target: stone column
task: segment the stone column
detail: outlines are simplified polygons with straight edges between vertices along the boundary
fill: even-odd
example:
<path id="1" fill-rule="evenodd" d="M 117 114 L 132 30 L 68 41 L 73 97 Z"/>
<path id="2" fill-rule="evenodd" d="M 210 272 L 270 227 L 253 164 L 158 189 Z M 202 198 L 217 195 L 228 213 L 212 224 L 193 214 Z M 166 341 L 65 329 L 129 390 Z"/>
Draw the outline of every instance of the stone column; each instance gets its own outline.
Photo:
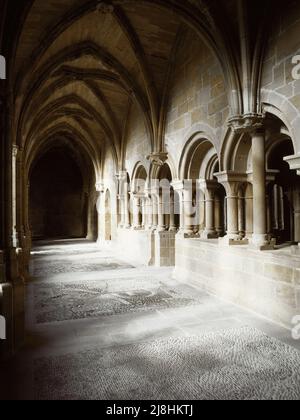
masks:
<path id="1" fill-rule="evenodd" d="M 104 223 L 104 221 L 102 219 L 102 207 L 104 192 L 104 185 L 100 182 L 99 181 L 96 185 L 96 190 L 98 194 L 97 202 L 96 207 L 97 207 L 98 219 L 98 235 L 97 242 L 100 243 L 101 241 L 102 227 L 102 223 Z"/>
<path id="2" fill-rule="evenodd" d="M 300 193 L 299 186 L 294 192 L 293 196 L 294 214 L 294 238 L 295 242 L 300 242 Z"/>
<path id="3" fill-rule="evenodd" d="M 192 181 L 185 182 L 177 180 L 179 181 L 173 181 L 172 185 L 173 189 L 178 193 L 180 202 L 180 224 L 179 233 L 183 235 L 190 236 L 194 234 L 193 218 L 192 214 L 193 204 L 193 196 Z"/>
<path id="4" fill-rule="evenodd" d="M 184 186 L 183 197 L 184 203 L 183 207 L 184 209 L 184 233 L 187 235 L 193 235 L 194 233 L 195 217 L 195 210 L 193 204 L 193 181 L 185 181 Z"/>
<path id="5" fill-rule="evenodd" d="M 215 225 L 218 238 L 219 237 L 221 237 L 224 233 L 224 223 L 223 218 L 224 216 L 222 210 L 222 205 L 220 197 L 219 197 L 217 193 L 215 196 Z"/>
<path id="6" fill-rule="evenodd" d="M 245 200 L 244 196 L 243 189 L 241 189 L 239 190 L 238 199 L 238 213 L 239 231 L 240 238 L 245 237 Z"/>
<path id="7" fill-rule="evenodd" d="M 253 200 L 252 185 L 248 187 L 245 199 L 245 205 L 246 213 L 245 217 L 246 225 L 246 238 L 250 239 L 251 237 L 252 239 L 253 231 Z"/>
<path id="8" fill-rule="evenodd" d="M 269 244 L 267 236 L 266 187 L 266 166 L 265 143 L 265 132 L 263 128 L 258 128 L 251 133 L 252 139 L 252 157 L 253 179 L 253 234 L 251 242 L 253 246 L 262 249 Z"/>
<path id="9" fill-rule="evenodd" d="M 170 200 L 170 222 L 169 231 L 172 232 L 177 232 L 177 228 L 175 222 L 175 200 L 174 193 L 175 192 L 171 191 Z"/>
<path id="10" fill-rule="evenodd" d="M 152 229 L 153 221 L 153 211 L 151 197 L 151 190 L 147 188 L 146 187 L 145 194 L 145 215 L 146 221 L 145 228 L 146 230 L 150 230 Z"/>
<path id="11" fill-rule="evenodd" d="M 156 230 L 158 226 L 158 197 L 156 193 L 152 191 L 151 195 L 152 199 L 152 221 L 153 219 L 152 228 L 154 230 Z"/>
<path id="12" fill-rule="evenodd" d="M 215 192 L 217 188 L 217 183 L 213 181 L 200 180 L 199 185 L 205 196 L 205 231 L 201 234 L 201 238 L 206 239 L 210 239 L 217 238 L 217 234 L 215 226 Z"/>
<path id="13" fill-rule="evenodd" d="M 17 162 L 19 150 L 18 146 L 14 145 L 12 147 L 12 244 L 13 248 L 18 248 L 19 245 L 17 227 Z"/>
<path id="14" fill-rule="evenodd" d="M 130 204 L 128 186 L 127 182 L 126 185 L 124 192 L 124 213 L 125 211 L 124 218 L 124 226 L 126 229 L 130 229 L 131 228 L 130 217 L 130 207 L 129 209 Z"/>
<path id="15" fill-rule="evenodd" d="M 142 219 L 141 221 L 142 229 L 145 229 L 147 222 L 147 210 L 146 201 L 146 197 L 143 196 L 141 199 L 141 205 Z"/>
<path id="16" fill-rule="evenodd" d="M 133 224 L 132 228 L 135 230 L 141 230 L 142 228 L 142 204 L 141 200 L 142 198 L 139 194 L 133 193 L 130 195 L 132 196 L 133 204 Z"/>
<path id="17" fill-rule="evenodd" d="M 226 191 L 227 199 L 227 235 L 223 238 L 220 239 L 222 243 L 230 245 L 244 245 L 249 242 L 246 240 L 242 240 L 239 233 L 238 206 L 238 195 L 241 184 L 245 182 L 246 174 L 243 174 L 231 172 L 223 172 L 216 175 L 218 179 L 219 183 L 223 185 Z"/>
<path id="18" fill-rule="evenodd" d="M 165 207 L 164 198 L 164 193 L 162 190 L 159 194 L 158 203 L 158 230 L 159 232 L 163 232 L 166 231 L 165 215 L 165 211 L 164 205 Z"/>

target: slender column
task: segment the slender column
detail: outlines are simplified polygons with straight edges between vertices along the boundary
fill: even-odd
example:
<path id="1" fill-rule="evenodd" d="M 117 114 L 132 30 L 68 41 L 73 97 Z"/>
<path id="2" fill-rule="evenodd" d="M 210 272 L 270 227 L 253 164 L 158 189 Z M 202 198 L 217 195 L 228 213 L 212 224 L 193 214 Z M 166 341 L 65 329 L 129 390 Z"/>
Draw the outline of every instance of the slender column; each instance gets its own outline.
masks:
<path id="1" fill-rule="evenodd" d="M 146 197 L 142 197 L 141 199 L 141 203 L 142 219 L 142 229 L 145 229 L 147 222 L 147 210 Z"/>
<path id="2" fill-rule="evenodd" d="M 175 201 L 174 192 L 171 192 L 170 199 L 170 222 L 169 231 L 172 232 L 176 232 L 177 230 L 177 228 L 175 222 Z"/>
<path id="3" fill-rule="evenodd" d="M 179 200 L 180 215 L 179 228 L 179 233 L 184 234 L 184 200 L 183 196 L 184 186 L 183 182 L 178 180 L 179 181 L 174 181 L 172 184 L 172 186 L 174 190 L 178 194 Z"/>
<path id="4" fill-rule="evenodd" d="M 239 191 L 238 202 L 238 215 L 239 229 L 239 233 L 240 237 L 245 237 L 245 201 L 242 190 Z"/>
<path id="5" fill-rule="evenodd" d="M 158 226 L 158 199 L 156 194 L 152 192 L 151 197 L 152 195 L 152 219 L 153 221 L 152 226 L 153 230 L 156 230 Z"/>
<path id="6" fill-rule="evenodd" d="M 227 199 L 227 234 L 230 239 L 234 239 L 237 240 L 241 237 L 239 235 L 238 222 L 238 196 L 236 192 L 234 190 L 234 186 L 230 184 Z"/>
<path id="7" fill-rule="evenodd" d="M 191 181 L 186 181 L 184 184 L 183 198 L 184 202 L 183 204 L 184 214 L 184 233 L 188 235 L 190 235 L 194 234 L 195 214 L 195 210 L 193 204 L 193 182 Z"/>
<path id="8" fill-rule="evenodd" d="M 18 243 L 17 222 L 17 158 L 19 150 L 19 148 L 15 145 L 13 145 L 12 156 L 12 245 L 15 249 L 19 246 Z"/>
<path id="9" fill-rule="evenodd" d="M 218 237 L 220 237 L 224 234 L 223 221 L 223 216 L 221 200 L 219 196 L 217 194 L 215 197 L 215 224 L 216 230 Z"/>
<path id="10" fill-rule="evenodd" d="M 227 172 L 216 174 L 218 179 L 219 183 L 223 185 L 226 191 L 226 195 L 227 223 L 227 234 L 222 240 L 223 243 L 231 245 L 232 244 L 239 244 L 243 245 L 247 243 L 247 240 L 243 241 L 239 233 L 239 222 L 238 201 L 239 195 L 238 195 L 241 184 L 245 182 L 246 174 L 233 173 Z"/>
<path id="11" fill-rule="evenodd" d="M 247 238 L 251 238 L 253 234 L 253 200 L 252 193 L 245 197 L 246 217 L 246 236 Z"/>
<path id="12" fill-rule="evenodd" d="M 267 223 L 266 200 L 266 168 L 265 145 L 265 131 L 262 129 L 256 129 L 252 134 L 252 156 L 253 178 L 253 231 L 252 244 L 259 248 L 268 245 L 267 236 Z"/>
<path id="13" fill-rule="evenodd" d="M 205 229 L 201 236 L 204 239 L 210 239 L 217 238 L 217 234 L 215 226 L 215 191 L 217 187 L 217 183 L 213 182 L 202 180 L 204 181 L 200 181 L 200 186 L 205 196 Z"/>
<path id="14" fill-rule="evenodd" d="M 124 200 L 125 202 L 125 197 L 124 195 L 120 195 L 119 198 L 119 204 L 120 214 L 121 218 L 119 226 L 120 228 L 124 228 L 125 226 L 125 205 Z"/>
<path id="15" fill-rule="evenodd" d="M 164 193 L 163 191 L 159 194 L 158 205 L 158 230 L 159 232 L 163 232 L 166 231 L 165 217 L 164 206 Z"/>
<path id="16" fill-rule="evenodd" d="M 125 221 L 124 225 L 126 229 L 129 229 L 131 227 L 130 218 L 130 210 L 129 205 L 130 203 L 129 198 L 128 185 L 127 183 L 125 189 L 124 194 L 124 207 L 125 217 Z"/>
<path id="17" fill-rule="evenodd" d="M 183 235 L 190 236 L 194 235 L 194 223 L 193 192 L 193 185 L 192 181 L 188 181 L 184 182 L 179 180 L 173 182 L 172 185 L 173 189 L 178 193 L 180 205 L 180 226 L 179 233 Z"/>
<path id="18" fill-rule="evenodd" d="M 146 187 L 145 194 L 145 218 L 146 222 L 145 227 L 146 230 L 150 230 L 152 229 L 153 221 L 153 211 L 151 197 L 151 190 L 147 188 Z"/>
<path id="19" fill-rule="evenodd" d="M 297 187 L 293 194 L 294 214 L 294 241 L 299 243 L 300 241 L 300 194 L 299 187 Z"/>
<path id="20" fill-rule="evenodd" d="M 135 230 L 140 230 L 142 227 L 142 211 L 141 196 L 135 193 L 132 193 L 133 207 L 133 224 L 132 228 Z"/>

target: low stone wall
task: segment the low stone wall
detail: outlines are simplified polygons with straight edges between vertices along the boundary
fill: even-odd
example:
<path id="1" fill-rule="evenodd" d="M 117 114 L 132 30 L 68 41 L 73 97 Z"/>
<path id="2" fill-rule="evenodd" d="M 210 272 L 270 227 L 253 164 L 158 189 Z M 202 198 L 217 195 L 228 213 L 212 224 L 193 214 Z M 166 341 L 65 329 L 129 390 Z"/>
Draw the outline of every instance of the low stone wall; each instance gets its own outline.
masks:
<path id="1" fill-rule="evenodd" d="M 117 252 L 123 257 L 129 261 L 131 261 L 135 264 L 147 265 L 154 265 L 155 259 L 155 251 L 154 236 L 151 231 L 143 231 L 128 229 L 117 229 L 117 238 L 115 244 Z"/>
<path id="2" fill-rule="evenodd" d="M 197 239 L 184 239 L 177 237 L 176 242 L 176 266 L 174 275 L 177 280 L 196 285 L 217 296 L 254 311 L 268 318 L 289 328 L 292 328 L 292 318 L 296 315 L 300 315 L 300 248 L 296 247 L 286 248 L 282 250 L 262 252 L 250 249 L 246 246 L 230 247 L 223 247 L 216 241 L 205 241 Z"/>

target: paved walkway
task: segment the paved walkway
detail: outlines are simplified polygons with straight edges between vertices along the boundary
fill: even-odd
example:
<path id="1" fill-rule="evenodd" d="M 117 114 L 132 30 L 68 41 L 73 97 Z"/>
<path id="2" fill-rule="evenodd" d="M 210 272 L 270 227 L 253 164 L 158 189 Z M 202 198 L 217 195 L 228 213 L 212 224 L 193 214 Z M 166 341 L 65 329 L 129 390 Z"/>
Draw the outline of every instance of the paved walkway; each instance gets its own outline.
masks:
<path id="1" fill-rule="evenodd" d="M 33 250 L 31 271 L 32 279 L 27 288 L 27 347 L 13 363 L 14 375 L 10 377 L 10 387 L 6 382 L 5 393 L 13 398 L 24 399 L 86 399 L 90 398 L 107 399 L 201 399 L 285 398 L 300 398 L 300 355 L 296 349 L 300 350 L 300 342 L 293 341 L 290 332 L 237 307 L 220 301 L 200 291 L 172 279 L 172 270 L 141 267 L 134 267 L 113 254 L 110 250 L 100 249 L 93 243 L 82 241 L 42 243 Z"/>

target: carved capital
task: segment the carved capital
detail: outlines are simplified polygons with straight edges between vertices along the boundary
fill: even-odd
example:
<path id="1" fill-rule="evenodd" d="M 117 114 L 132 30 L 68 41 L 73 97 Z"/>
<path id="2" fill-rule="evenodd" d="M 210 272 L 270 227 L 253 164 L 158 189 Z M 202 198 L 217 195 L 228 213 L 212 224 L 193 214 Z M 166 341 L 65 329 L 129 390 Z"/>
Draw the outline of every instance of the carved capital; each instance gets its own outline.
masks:
<path id="1" fill-rule="evenodd" d="M 147 156 L 147 160 L 148 160 L 154 165 L 160 167 L 162 167 L 167 160 L 168 158 L 168 153 L 164 152 L 160 152 L 158 153 L 152 153 L 151 155 Z"/>
<path id="2" fill-rule="evenodd" d="M 263 114 L 256 114 L 252 113 L 233 117 L 228 120 L 228 125 L 232 128 L 234 132 L 238 134 L 249 133 L 255 132 L 255 131 L 264 129 L 264 125 L 265 117 Z"/>
<path id="3" fill-rule="evenodd" d="M 108 2 L 104 1 L 99 1 L 96 7 L 96 9 L 99 13 L 106 14 L 110 14 L 114 12 L 114 5 Z"/>
<path id="4" fill-rule="evenodd" d="M 97 184 L 96 182 L 95 188 L 96 186 L 96 191 L 100 193 L 104 193 L 104 187 L 103 183 L 99 182 Z"/>

